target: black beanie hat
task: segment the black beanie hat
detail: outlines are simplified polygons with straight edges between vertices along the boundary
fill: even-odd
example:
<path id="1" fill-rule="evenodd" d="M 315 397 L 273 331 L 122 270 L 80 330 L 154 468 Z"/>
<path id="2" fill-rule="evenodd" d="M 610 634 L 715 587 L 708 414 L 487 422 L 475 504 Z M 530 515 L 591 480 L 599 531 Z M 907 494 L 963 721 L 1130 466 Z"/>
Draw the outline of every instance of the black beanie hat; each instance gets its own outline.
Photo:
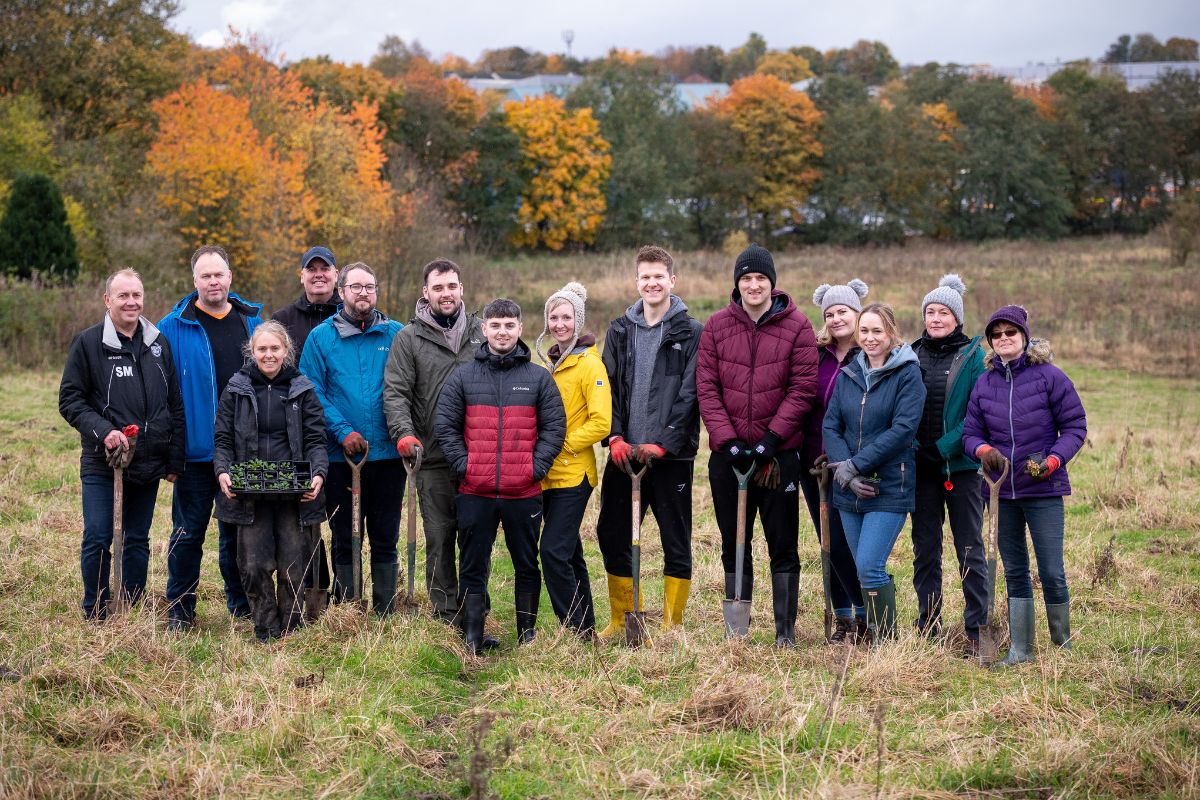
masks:
<path id="1" fill-rule="evenodd" d="M 776 285 L 776 273 L 773 260 L 770 251 L 752 242 L 736 259 L 733 276 L 735 288 L 740 277 L 749 273 L 761 273 L 767 277 L 773 290 Z"/>

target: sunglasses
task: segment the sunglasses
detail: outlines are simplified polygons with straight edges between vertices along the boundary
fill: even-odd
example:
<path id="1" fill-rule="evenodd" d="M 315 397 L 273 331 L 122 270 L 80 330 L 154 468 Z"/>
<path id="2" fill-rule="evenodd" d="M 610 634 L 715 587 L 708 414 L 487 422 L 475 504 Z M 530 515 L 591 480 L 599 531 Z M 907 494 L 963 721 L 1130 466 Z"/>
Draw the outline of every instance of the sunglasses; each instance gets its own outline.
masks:
<path id="1" fill-rule="evenodd" d="M 1021 330 L 1014 328 L 999 330 L 1001 329 L 993 330 L 990 337 L 992 340 L 1004 338 L 1016 338 L 1021 335 Z"/>

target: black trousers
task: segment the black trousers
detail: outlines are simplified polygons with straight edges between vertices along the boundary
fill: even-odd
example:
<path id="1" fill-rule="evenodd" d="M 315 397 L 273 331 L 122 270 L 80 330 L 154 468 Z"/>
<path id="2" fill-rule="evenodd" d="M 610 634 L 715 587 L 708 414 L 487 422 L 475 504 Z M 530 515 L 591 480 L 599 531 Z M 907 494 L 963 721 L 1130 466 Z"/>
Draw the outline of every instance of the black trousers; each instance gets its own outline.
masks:
<path id="1" fill-rule="evenodd" d="M 466 494 L 457 494 L 455 500 L 459 531 L 460 561 L 459 590 L 460 606 L 467 593 L 485 594 L 493 548 L 498 526 L 503 525 L 505 542 L 514 568 L 516 594 L 541 594 L 541 578 L 537 561 L 538 537 L 542 519 L 542 496 L 523 499 L 499 499 Z"/>
<path id="2" fill-rule="evenodd" d="M 406 481 L 406 473 L 400 458 L 366 462 L 361 469 L 361 511 L 365 519 L 363 529 L 364 537 L 370 542 L 370 562 L 375 563 L 395 563 L 397 559 L 397 547 Z M 352 518 L 351 469 L 344 461 L 330 462 L 326 489 L 327 507 L 331 512 L 330 519 L 332 558 L 334 564 L 345 566 L 352 564 L 351 538 Z"/>
<path id="3" fill-rule="evenodd" d="M 863 596 L 854 558 L 847 542 L 840 515 L 832 506 L 832 475 L 829 490 L 830 559 L 831 565 L 831 605 L 840 616 L 850 616 L 854 609 L 863 609 Z M 801 470 L 800 482 L 816 534 L 818 545 L 820 541 L 819 480 L 806 469 Z"/>
<path id="4" fill-rule="evenodd" d="M 691 553 L 693 460 L 655 460 L 641 479 L 641 518 L 651 508 L 658 524 L 664 556 L 664 575 L 690 581 L 692 572 Z M 610 459 L 606 466 L 601 486 L 601 504 L 597 527 L 597 536 L 607 573 L 621 577 L 632 577 L 632 480 Z"/>
<path id="5" fill-rule="evenodd" d="M 595 628 L 593 601 L 580 532 L 580 527 L 592 489 L 586 476 L 577 487 L 545 490 L 542 495 L 544 524 L 539 545 L 544 580 L 553 610 L 562 624 L 580 631 L 587 631 Z"/>
<path id="6" fill-rule="evenodd" d="M 751 479 L 748 486 L 745 527 L 745 572 L 752 575 L 753 567 L 751 536 L 756 515 L 761 520 L 770 560 L 770 573 L 797 573 L 801 570 L 798 552 L 799 498 L 801 493 L 799 485 L 800 458 L 797 450 L 779 452 L 776 457 L 780 467 L 779 488 L 766 489 Z M 735 572 L 738 483 L 732 468 L 732 459 L 723 452 L 712 452 L 709 461 L 709 478 L 715 514 L 722 540 L 722 560 L 725 572 L 731 574 Z"/>
<path id="7" fill-rule="evenodd" d="M 916 503 L 912 518 L 912 536 L 914 555 L 914 584 L 919 606 L 918 628 L 924 629 L 940 623 L 942 603 L 942 574 L 943 526 L 948 512 L 965 602 L 964 622 L 967 631 L 971 638 L 986 621 L 987 577 L 986 555 L 982 535 L 983 503 L 981 489 L 982 477 L 975 471 L 954 472 L 950 477 L 953 489 L 945 489 L 946 473 L 919 461 L 916 472 Z"/>
<path id="8" fill-rule="evenodd" d="M 259 637 L 278 636 L 301 625 L 303 605 L 302 585 L 310 553 L 307 532 L 300 526 L 298 502 L 261 499 L 255 502 L 254 523 L 239 526 L 237 562 L 250 606 L 256 633 Z"/>

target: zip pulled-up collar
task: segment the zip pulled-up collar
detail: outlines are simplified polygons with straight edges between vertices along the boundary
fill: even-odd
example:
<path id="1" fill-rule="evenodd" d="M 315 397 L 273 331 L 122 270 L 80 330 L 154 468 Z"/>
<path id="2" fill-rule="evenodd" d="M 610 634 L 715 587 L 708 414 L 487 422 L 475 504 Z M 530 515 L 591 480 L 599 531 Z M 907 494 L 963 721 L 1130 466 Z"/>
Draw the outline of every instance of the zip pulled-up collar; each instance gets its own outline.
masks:
<path id="1" fill-rule="evenodd" d="M 119 338 L 119 334 L 110 316 L 105 313 L 103 323 L 102 344 L 106 347 L 119 351 L 123 349 Z M 139 316 L 139 323 L 141 327 L 143 344 L 149 348 L 159 336 L 159 330 L 147 319 L 143 316 Z"/>

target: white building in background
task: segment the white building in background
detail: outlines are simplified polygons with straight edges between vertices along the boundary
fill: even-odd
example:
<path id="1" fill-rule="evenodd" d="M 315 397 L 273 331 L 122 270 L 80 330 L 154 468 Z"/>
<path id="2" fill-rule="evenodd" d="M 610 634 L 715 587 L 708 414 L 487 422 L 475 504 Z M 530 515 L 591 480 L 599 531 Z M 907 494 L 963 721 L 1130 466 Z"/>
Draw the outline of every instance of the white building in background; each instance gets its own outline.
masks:
<path id="1" fill-rule="evenodd" d="M 1182 72 L 1200 76 L 1200 61 L 1181 62 L 1152 62 L 1106 63 L 1086 62 L 1080 63 L 1093 75 L 1112 74 L 1123 78 L 1130 90 L 1144 89 L 1164 75 L 1173 72 Z M 1039 86 L 1058 71 L 1077 62 L 1030 65 L 1022 67 L 995 67 L 988 65 L 972 65 L 964 68 L 970 75 L 988 75 L 1005 78 L 1014 84 L 1024 86 Z"/>

